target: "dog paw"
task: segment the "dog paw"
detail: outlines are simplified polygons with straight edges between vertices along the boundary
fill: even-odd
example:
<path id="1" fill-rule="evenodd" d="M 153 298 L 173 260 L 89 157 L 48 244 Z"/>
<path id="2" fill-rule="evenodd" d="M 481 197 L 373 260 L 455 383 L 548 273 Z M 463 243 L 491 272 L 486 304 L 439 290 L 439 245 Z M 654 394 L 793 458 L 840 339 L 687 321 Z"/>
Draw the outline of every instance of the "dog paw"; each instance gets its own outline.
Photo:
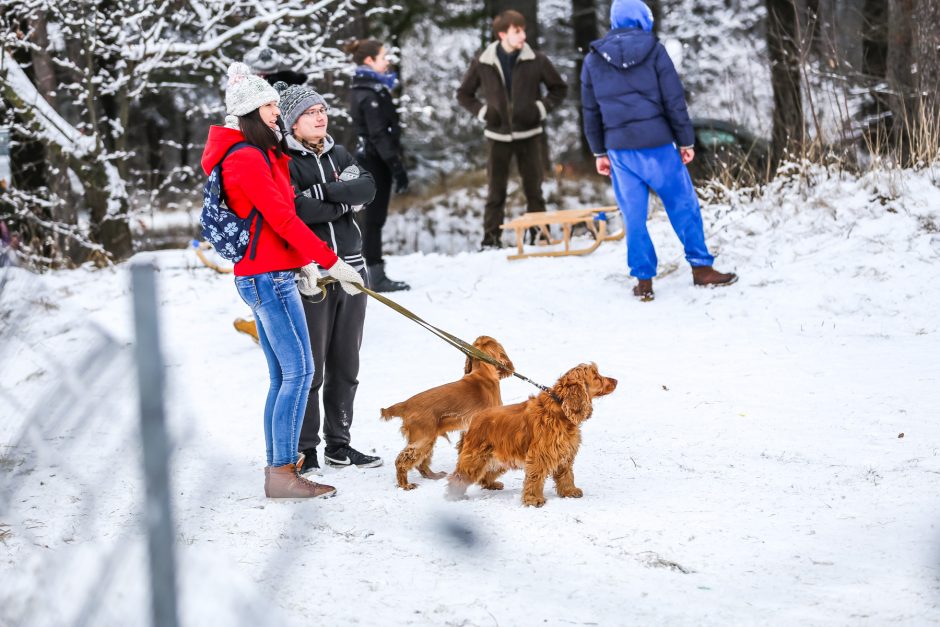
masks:
<path id="1" fill-rule="evenodd" d="M 538 508 L 543 507 L 546 501 L 544 497 L 534 498 L 536 497 L 529 497 L 523 499 L 523 506 L 533 506 Z"/>
<path id="2" fill-rule="evenodd" d="M 480 486 L 484 489 L 493 490 L 501 490 L 504 488 L 504 484 L 498 481 L 494 481 L 489 483 L 483 484 Z"/>
<path id="3" fill-rule="evenodd" d="M 425 477 L 434 480 L 439 480 L 445 478 L 448 474 L 445 472 L 436 472 L 430 471 Z"/>
<path id="4" fill-rule="evenodd" d="M 572 498 L 581 498 L 583 495 L 583 491 L 579 488 L 573 488 L 559 493 L 559 496 L 563 497 Z"/>
<path id="5" fill-rule="evenodd" d="M 404 490 L 409 491 L 414 489 L 417 488 L 417 485 L 413 483 L 408 483 L 398 486 L 400 487 Z"/>

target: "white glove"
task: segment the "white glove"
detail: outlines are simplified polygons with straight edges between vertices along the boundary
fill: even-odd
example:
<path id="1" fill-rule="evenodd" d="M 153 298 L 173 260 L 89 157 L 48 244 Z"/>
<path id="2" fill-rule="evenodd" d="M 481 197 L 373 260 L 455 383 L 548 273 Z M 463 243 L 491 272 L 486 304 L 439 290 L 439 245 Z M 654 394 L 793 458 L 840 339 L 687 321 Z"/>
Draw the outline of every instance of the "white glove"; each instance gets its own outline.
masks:
<path id="1" fill-rule="evenodd" d="M 343 170 L 339 177 L 339 181 L 348 181 L 358 179 L 361 173 L 360 169 L 355 165 L 350 165 Z"/>
<path id="2" fill-rule="evenodd" d="M 314 297 L 322 293 L 322 289 L 317 285 L 317 281 L 320 277 L 318 266 L 312 262 L 300 268 L 300 277 L 297 282 L 298 289 L 303 296 Z"/>
<path id="3" fill-rule="evenodd" d="M 332 277 L 338 280 L 342 289 L 351 295 L 357 295 L 363 293 L 353 285 L 364 285 L 362 277 L 352 266 L 340 259 L 326 271 Z"/>

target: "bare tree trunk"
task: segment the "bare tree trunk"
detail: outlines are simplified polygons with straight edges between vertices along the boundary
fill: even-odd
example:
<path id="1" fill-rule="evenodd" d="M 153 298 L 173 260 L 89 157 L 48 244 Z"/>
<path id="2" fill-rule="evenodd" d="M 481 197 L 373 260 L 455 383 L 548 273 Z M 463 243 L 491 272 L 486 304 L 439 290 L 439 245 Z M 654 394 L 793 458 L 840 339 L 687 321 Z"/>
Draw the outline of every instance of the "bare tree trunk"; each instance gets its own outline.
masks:
<path id="1" fill-rule="evenodd" d="M 887 36 L 888 8 L 884 0 L 864 0 L 862 16 L 862 60 L 861 67 L 863 74 L 872 77 L 884 78 L 886 74 L 888 49 Z"/>
<path id="2" fill-rule="evenodd" d="M 576 102 L 579 118 L 580 153 L 584 162 L 593 162 L 593 157 L 583 129 L 583 111 L 581 105 L 581 91 L 580 77 L 584 58 L 589 51 L 589 44 L 598 37 L 598 24 L 595 0 L 572 0 L 572 15 L 574 42 L 576 53 L 576 70 L 572 82 L 572 95 Z"/>
<path id="3" fill-rule="evenodd" d="M 908 161 L 910 153 L 910 124 L 913 117 L 913 110 L 915 85 L 912 72 L 913 56 L 912 43 L 913 27 L 912 18 L 915 0 L 890 0 L 888 10 L 888 43 L 886 76 L 889 92 L 887 105 L 891 112 L 890 132 L 891 144 L 897 148 L 899 160 L 903 163 Z"/>
<path id="4" fill-rule="evenodd" d="M 38 91 L 53 106 L 57 105 L 55 97 L 58 84 L 50 52 L 51 48 L 47 32 L 46 18 L 44 13 L 38 13 L 30 22 L 32 41 L 37 45 L 30 53 L 34 78 Z M 51 176 L 47 177 L 49 189 L 53 196 L 62 200 L 53 217 L 59 221 L 73 225 L 77 223 L 76 203 L 71 196 L 71 191 L 66 174 L 67 164 L 56 151 L 49 151 L 46 155 Z M 68 241 L 64 240 L 60 242 L 66 255 L 71 253 Z"/>
<path id="5" fill-rule="evenodd" d="M 796 0 L 766 0 L 767 12 L 767 38 L 771 69 L 771 78 L 774 96 L 771 168 L 775 171 L 781 161 L 787 157 L 802 155 L 805 139 L 805 127 L 801 91 L 799 30 Z"/>
<path id="6" fill-rule="evenodd" d="M 122 260 L 132 253 L 132 239 L 127 218 L 128 205 L 126 197 L 120 197 L 112 187 L 116 182 L 109 179 L 103 159 L 109 150 L 108 142 L 103 140 L 111 135 L 111 129 L 107 117 L 98 107 L 105 101 L 93 79 L 97 61 L 94 55 L 95 43 L 92 38 L 96 36 L 92 29 L 85 29 L 83 42 L 84 52 L 84 77 L 87 87 L 85 104 L 91 132 L 96 139 L 95 150 L 73 166 L 85 190 L 85 199 L 90 216 L 90 233 L 92 241 L 99 243 L 111 255 L 113 260 Z M 127 139 L 119 138 L 113 145 L 122 145 Z M 95 20 L 94 12 L 88 9 L 92 14 L 85 19 Z M 121 134 L 126 135 L 126 126 Z M 122 181 L 127 179 L 122 175 Z"/>
<path id="7" fill-rule="evenodd" d="M 920 94 L 927 99 L 929 108 L 936 109 L 940 92 L 940 0 L 916 0 L 916 5 L 913 12 L 912 19 L 914 26 L 914 47 L 913 54 L 917 65 L 918 85 Z"/>

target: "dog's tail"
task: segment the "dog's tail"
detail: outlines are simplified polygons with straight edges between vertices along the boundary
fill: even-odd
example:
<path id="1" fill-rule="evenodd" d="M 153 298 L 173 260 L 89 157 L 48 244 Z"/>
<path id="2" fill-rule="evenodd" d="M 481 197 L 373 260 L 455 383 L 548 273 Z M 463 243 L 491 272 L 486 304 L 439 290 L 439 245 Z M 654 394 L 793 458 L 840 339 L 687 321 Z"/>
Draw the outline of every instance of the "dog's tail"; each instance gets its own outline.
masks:
<path id="1" fill-rule="evenodd" d="M 387 408 L 380 409 L 380 413 L 381 419 L 387 421 L 400 416 L 400 403 L 391 406 Z"/>

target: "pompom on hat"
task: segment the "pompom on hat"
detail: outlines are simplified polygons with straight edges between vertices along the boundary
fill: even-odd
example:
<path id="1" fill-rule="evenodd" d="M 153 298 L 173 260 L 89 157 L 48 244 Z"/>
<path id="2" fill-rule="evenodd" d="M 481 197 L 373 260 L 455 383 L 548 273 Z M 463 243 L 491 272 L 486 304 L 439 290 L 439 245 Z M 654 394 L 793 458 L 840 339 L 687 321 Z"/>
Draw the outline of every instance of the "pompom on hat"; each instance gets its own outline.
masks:
<path id="1" fill-rule="evenodd" d="M 285 69 L 289 69 L 288 65 L 281 55 L 271 48 L 264 46 L 259 46 L 250 50 L 245 54 L 244 63 L 250 67 L 254 73 L 261 75 L 269 74 L 281 71 Z"/>
<path id="2" fill-rule="evenodd" d="M 280 103 L 280 94 L 263 78 L 254 74 L 249 66 L 240 62 L 233 62 L 227 70 L 228 80 L 225 97 L 227 114 L 242 116 L 271 102 Z"/>

